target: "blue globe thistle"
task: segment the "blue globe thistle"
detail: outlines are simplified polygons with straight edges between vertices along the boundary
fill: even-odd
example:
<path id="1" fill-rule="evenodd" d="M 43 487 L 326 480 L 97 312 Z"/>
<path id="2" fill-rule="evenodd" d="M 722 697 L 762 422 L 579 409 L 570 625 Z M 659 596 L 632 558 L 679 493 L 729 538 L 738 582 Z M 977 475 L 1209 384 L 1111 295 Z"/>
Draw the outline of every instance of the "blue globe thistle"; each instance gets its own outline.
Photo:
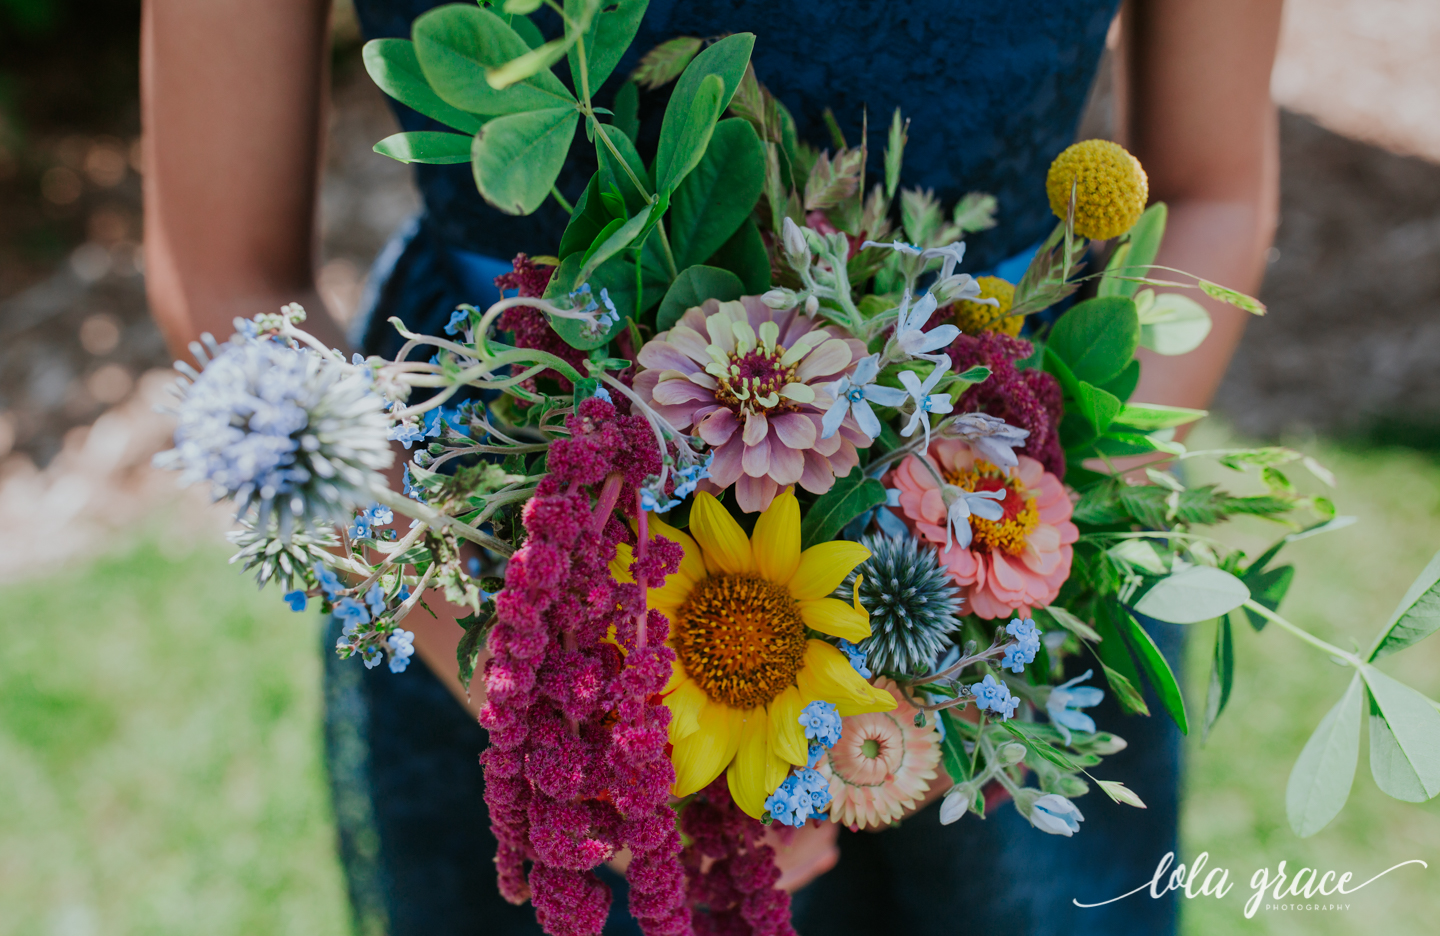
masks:
<path id="1" fill-rule="evenodd" d="M 225 537 L 240 550 L 229 560 L 231 564 L 240 563 L 245 571 L 254 570 L 257 583 L 262 587 L 274 582 L 289 591 L 305 587 L 305 571 L 340 548 L 341 543 L 334 526 L 318 526 L 307 529 L 297 528 L 282 542 L 274 525 L 263 531 L 242 518 L 239 529 L 231 531 Z"/>
<path id="2" fill-rule="evenodd" d="M 850 574 L 835 595 L 848 600 L 853 594 L 856 575 L 861 576 L 859 599 L 870 615 L 872 636 L 859 644 L 871 671 L 913 674 L 924 673 L 950 644 L 948 636 L 960 626 L 956 617 L 961 607 L 960 591 L 953 584 L 947 571 L 941 566 L 936 551 L 910 537 L 896 538 L 871 534 L 860 541 L 871 553 L 871 558 Z"/>
<path id="3" fill-rule="evenodd" d="M 389 426 L 383 399 L 372 391 L 368 374 L 342 361 L 271 341 L 240 338 L 221 348 L 209 339 L 211 358 L 201 353 L 203 371 L 181 366 L 191 379 L 182 381 L 174 448 L 155 457 L 157 465 L 183 470 L 182 482 L 209 481 L 216 497 L 232 497 L 240 514 L 250 514 L 259 530 L 275 527 L 281 540 L 312 522 L 349 523 L 354 509 L 373 503 L 372 489 L 385 485 L 379 473 L 393 458 L 386 438 Z"/>

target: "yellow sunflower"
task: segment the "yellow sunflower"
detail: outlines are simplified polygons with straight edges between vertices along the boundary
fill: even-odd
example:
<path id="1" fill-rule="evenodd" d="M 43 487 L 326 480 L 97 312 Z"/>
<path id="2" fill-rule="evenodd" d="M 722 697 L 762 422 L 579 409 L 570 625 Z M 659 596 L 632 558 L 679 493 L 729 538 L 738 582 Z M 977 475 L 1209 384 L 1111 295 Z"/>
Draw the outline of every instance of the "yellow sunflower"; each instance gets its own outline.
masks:
<path id="1" fill-rule="evenodd" d="M 758 517 L 751 539 L 712 495 L 697 493 L 691 512 L 690 535 L 650 517 L 650 534 L 680 543 L 685 553 L 679 570 L 647 593 L 649 606 L 664 613 L 672 625 L 668 643 L 678 655 L 663 697 L 672 714 L 669 732 L 676 778 L 672 793 L 682 797 L 703 789 L 725 770 L 732 798 L 752 817 L 761 817 L 766 799 L 795 767 L 807 763 L 807 742 L 798 718 L 806 705 L 819 699 L 836 705 L 841 716 L 892 710 L 897 705 L 891 694 L 869 685 L 831 643 L 807 636 L 807 629 L 856 642 L 871 636 L 868 612 L 830 596 L 848 573 L 871 555 L 862 545 L 842 540 L 818 544 L 801 553 L 799 505 L 792 491 L 786 490 Z M 630 581 L 631 549 L 621 544 L 610 570 L 618 581 Z"/>

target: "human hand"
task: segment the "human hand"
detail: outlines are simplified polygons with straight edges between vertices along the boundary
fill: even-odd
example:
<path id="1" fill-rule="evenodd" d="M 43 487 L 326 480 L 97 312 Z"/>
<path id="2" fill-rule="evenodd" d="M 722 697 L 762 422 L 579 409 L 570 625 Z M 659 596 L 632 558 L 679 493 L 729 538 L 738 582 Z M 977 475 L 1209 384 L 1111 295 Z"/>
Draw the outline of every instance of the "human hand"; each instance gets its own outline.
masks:
<path id="1" fill-rule="evenodd" d="M 767 830 L 765 841 L 775 852 L 775 863 L 782 873 L 775 886 L 792 893 L 832 869 L 838 861 L 840 854 L 837 843 L 839 826 L 829 821 L 817 822 L 811 821 L 798 829 L 781 832 L 773 825 Z"/>

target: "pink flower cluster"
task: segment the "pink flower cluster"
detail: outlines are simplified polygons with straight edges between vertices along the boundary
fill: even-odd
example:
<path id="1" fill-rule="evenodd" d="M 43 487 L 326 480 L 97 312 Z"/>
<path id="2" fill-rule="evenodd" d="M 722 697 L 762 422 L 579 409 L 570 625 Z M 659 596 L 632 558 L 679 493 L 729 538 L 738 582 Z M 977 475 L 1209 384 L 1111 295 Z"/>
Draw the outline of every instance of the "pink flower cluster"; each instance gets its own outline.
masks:
<path id="1" fill-rule="evenodd" d="M 683 860 L 689 881 L 689 901 L 694 914 L 694 930 L 701 936 L 795 936 L 791 923 L 789 894 L 774 887 L 781 873 L 774 863 L 774 851 L 764 841 L 765 827 L 744 813 L 731 799 L 726 778 L 722 775 L 683 808 L 681 825 L 693 843 L 686 849 Z"/>
<path id="2" fill-rule="evenodd" d="M 500 330 L 513 332 L 516 347 L 540 350 L 552 353 L 579 369 L 587 353 L 569 345 L 551 327 L 541 311 L 526 307 L 509 308 L 501 314 L 497 323 Z M 495 285 L 503 293 L 514 290 L 519 297 L 536 298 L 543 296 L 555 268 L 537 266 L 526 254 L 520 253 L 512 261 L 512 272 L 495 278 Z M 539 377 L 555 381 L 561 393 L 569 393 L 572 388 L 570 382 L 555 370 L 542 371 Z M 534 390 L 535 378 L 524 382 L 527 389 Z"/>
<path id="3" fill-rule="evenodd" d="M 522 513 L 528 539 L 506 568 L 506 585 L 496 599 L 497 622 L 487 642 L 494 655 L 484 671 L 488 699 L 479 719 L 489 733 L 490 747 L 482 756 L 502 896 L 516 904 L 532 898 L 539 923 L 552 936 L 599 934 L 609 911 L 610 892 L 592 870 L 624 847 L 635 855 L 628 870 L 631 910 L 647 936 L 676 936 L 691 931 L 681 844 L 667 796 L 675 775 L 666 750 L 670 713 L 658 698 L 673 668 L 666 617 L 645 607 L 647 582 L 659 582 L 679 568 L 681 547 L 664 539 L 646 540 L 643 524 L 630 584 L 615 583 L 607 568 L 618 542 L 636 542 L 614 509 L 636 514 L 638 484 L 661 469 L 652 431 L 643 418 L 619 415 L 610 403 L 591 397 L 566 421 L 572 438 L 551 443 L 547 475 Z"/>
<path id="4" fill-rule="evenodd" d="M 1034 350 L 1031 342 L 988 330 L 977 335 L 961 335 L 947 349 L 956 374 L 976 365 L 984 365 L 992 371 L 991 377 L 967 390 L 956 404 L 956 412 L 984 412 L 1030 432 L 1023 451 L 1041 463 L 1047 472 L 1063 479 L 1065 471 L 1065 460 L 1058 433 L 1062 410 L 1062 394 L 1057 380 L 1050 374 L 1035 369 L 1017 370 L 1015 362 L 1029 357 Z"/>

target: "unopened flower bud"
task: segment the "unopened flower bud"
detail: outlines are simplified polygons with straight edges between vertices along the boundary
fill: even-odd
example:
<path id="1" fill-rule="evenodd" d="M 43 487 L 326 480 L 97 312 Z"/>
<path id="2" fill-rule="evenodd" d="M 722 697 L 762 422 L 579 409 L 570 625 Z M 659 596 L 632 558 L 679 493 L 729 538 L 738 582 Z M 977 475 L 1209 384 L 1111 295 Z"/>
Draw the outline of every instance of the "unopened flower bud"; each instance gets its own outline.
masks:
<path id="1" fill-rule="evenodd" d="M 810 250 L 805 237 L 798 225 L 787 216 L 782 222 L 782 235 L 784 248 L 790 260 L 797 265 L 808 265 Z"/>
<path id="2" fill-rule="evenodd" d="M 1000 761 L 1007 766 L 1018 763 L 1025 758 L 1026 749 L 1024 745 L 1017 742 L 1011 742 L 1002 746 L 997 753 Z"/>
<path id="3" fill-rule="evenodd" d="M 925 727 L 926 721 L 926 715 L 924 711 L 917 711 L 913 720 L 915 727 L 920 728 Z"/>
<path id="4" fill-rule="evenodd" d="M 1098 732 L 1087 749 L 1099 756 L 1109 756 L 1125 749 L 1128 745 L 1125 739 L 1107 732 Z"/>
<path id="5" fill-rule="evenodd" d="M 818 299 L 813 294 L 805 300 L 805 311 L 806 315 L 812 318 L 818 313 L 819 305 Z"/>
<path id="6" fill-rule="evenodd" d="M 769 308 L 777 310 L 783 310 L 792 308 L 796 305 L 798 297 L 792 290 L 777 287 L 766 292 L 760 297 L 762 302 Z"/>
<path id="7" fill-rule="evenodd" d="M 1057 779 L 1056 785 L 1059 793 L 1068 798 L 1073 798 L 1085 795 L 1089 790 L 1088 784 L 1077 776 L 1063 775 Z"/>

